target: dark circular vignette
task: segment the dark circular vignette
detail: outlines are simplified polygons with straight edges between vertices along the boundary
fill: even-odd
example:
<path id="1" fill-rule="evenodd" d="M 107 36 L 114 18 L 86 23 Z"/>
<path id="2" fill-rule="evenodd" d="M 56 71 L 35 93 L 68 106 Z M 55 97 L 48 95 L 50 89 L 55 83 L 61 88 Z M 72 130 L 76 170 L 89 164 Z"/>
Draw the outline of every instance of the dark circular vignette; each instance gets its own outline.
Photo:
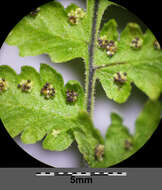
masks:
<path id="1" fill-rule="evenodd" d="M 29 155 L 19 147 L 9 135 L 3 126 L 2 122 L 0 120 L 0 125 L 1 129 L 0 136 L 1 154 L 0 161 L 0 167 L 47 167 L 51 167 L 35 159 Z M 50 1 L 51 0 L 24 0 L 20 2 L 17 0 L 13 1 L 3 1 L 3 5 L 0 10 L 1 25 L 0 34 L 0 48 L 8 34 L 17 23 L 26 15 L 32 10 L 33 10 L 37 7 Z M 111 168 L 122 167 L 162 167 L 162 156 L 159 152 L 161 143 L 162 133 L 162 119 L 159 126 L 150 139 L 139 151 L 130 157 L 126 160 L 114 166 Z M 150 2 L 145 3 L 145 8 L 141 3 L 136 1 L 132 1 L 112 0 L 114 2 L 121 5 L 126 8 L 131 12 L 141 19 L 146 26 L 152 31 L 160 43 L 162 45 L 161 33 L 162 35 L 162 28 L 160 25 L 161 18 L 160 3 L 158 1 L 154 4 Z"/>
<path id="2" fill-rule="evenodd" d="M 35 159 L 27 153 L 17 144 L 15 142 L 10 136 L 3 125 L 1 119 L 0 121 L 0 142 L 1 148 L 0 153 L 1 151 L 0 162 L 0 167 L 14 168 L 16 167 L 21 168 L 21 167 L 25 168 L 32 167 L 45 167 L 52 168 L 52 167 L 41 162 Z"/>

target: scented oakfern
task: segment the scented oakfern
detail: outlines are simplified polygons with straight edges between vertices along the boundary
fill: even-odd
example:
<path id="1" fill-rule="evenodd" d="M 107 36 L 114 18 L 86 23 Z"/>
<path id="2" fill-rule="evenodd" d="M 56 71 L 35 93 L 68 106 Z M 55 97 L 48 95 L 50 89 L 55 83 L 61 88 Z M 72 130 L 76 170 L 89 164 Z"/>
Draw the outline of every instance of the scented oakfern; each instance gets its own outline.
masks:
<path id="1" fill-rule="evenodd" d="M 150 137 L 157 127 L 160 120 L 160 112 L 161 106 L 158 100 L 162 90 L 162 52 L 160 49 L 160 45 L 150 30 L 148 28 L 144 34 L 137 23 L 129 23 L 119 35 L 117 22 L 113 19 L 105 22 L 102 28 L 100 28 L 102 17 L 106 9 L 112 5 L 119 6 L 107 0 L 87 0 L 87 9 L 84 10 L 77 6 L 72 4 L 65 9 L 59 2 L 55 1 L 50 2 L 40 7 L 22 19 L 9 34 L 6 41 L 9 45 L 14 45 L 18 47 L 20 56 L 36 56 L 44 53 L 48 54 L 53 62 L 62 63 L 77 58 L 83 58 L 85 65 L 85 88 L 84 90 L 78 81 L 70 81 L 65 85 L 62 77 L 59 73 L 49 66 L 41 63 L 40 74 L 31 67 L 27 66 L 22 67 L 20 75 L 16 74 L 14 70 L 7 66 L 0 66 L 0 117 L 3 122 L 6 129 L 13 138 L 20 134 L 22 142 L 27 144 L 31 144 L 44 139 L 42 143 L 43 148 L 53 151 L 62 151 L 69 147 L 73 141 L 77 142 L 79 150 L 83 155 L 90 167 L 107 167 L 115 164 L 127 158 L 141 148 Z M 108 98 L 118 103 L 125 103 L 130 94 L 133 84 L 147 95 L 149 100 L 146 104 L 136 120 L 135 127 L 135 134 L 131 135 L 126 126 L 123 125 L 121 117 L 113 112 L 111 115 L 111 124 L 106 133 L 105 140 L 101 135 L 99 131 L 94 126 L 92 118 L 94 107 L 94 93 L 96 78 L 100 81 L 103 88 Z"/>

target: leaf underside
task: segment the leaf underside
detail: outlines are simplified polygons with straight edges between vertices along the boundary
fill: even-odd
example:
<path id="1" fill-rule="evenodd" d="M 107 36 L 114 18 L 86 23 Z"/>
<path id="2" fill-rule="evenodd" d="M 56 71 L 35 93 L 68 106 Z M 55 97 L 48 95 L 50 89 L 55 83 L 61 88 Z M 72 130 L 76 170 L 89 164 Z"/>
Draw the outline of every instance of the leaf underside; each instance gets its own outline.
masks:
<path id="1" fill-rule="evenodd" d="M 72 119 L 76 117 L 77 113 L 82 110 L 84 110 L 84 93 L 82 88 L 78 81 L 69 81 L 64 87 L 64 82 L 61 75 L 53 69 L 47 65 L 41 63 L 40 71 L 40 75 L 36 70 L 31 67 L 27 66 L 22 67 L 20 75 L 17 75 L 10 67 L 6 66 L 0 66 L 0 77 L 5 79 L 7 81 L 8 89 L 0 94 L 0 116 L 8 131 L 11 136 L 14 137 L 22 133 L 21 138 L 24 143 L 34 143 L 40 140 L 51 130 L 56 126 L 60 126 L 60 130 L 65 130 L 65 132 L 70 129 L 67 122 L 71 122 Z M 40 93 L 42 88 L 47 82 L 52 84 L 55 89 L 55 95 L 53 99 L 46 99 Z M 70 89 L 74 89 L 79 95 L 77 101 L 74 106 L 66 102 L 66 94 L 67 86 L 69 90 Z M 31 92 L 23 92 L 16 86 L 23 80 L 31 80 L 32 84 Z M 66 125 L 62 125 L 63 122 Z"/>
<path id="2" fill-rule="evenodd" d="M 18 75 L 8 66 L 0 66 L 0 78 L 4 78 L 7 82 L 8 89 L 0 94 L 0 117 L 11 137 L 15 137 L 21 134 L 21 139 L 24 144 L 32 144 L 45 138 L 42 143 L 44 149 L 55 151 L 60 151 L 64 150 L 70 146 L 75 139 L 80 151 L 91 167 L 107 167 L 115 164 L 127 158 L 143 146 L 150 137 L 157 127 L 160 120 L 160 103 L 157 101 L 151 101 L 147 102 L 143 110 L 140 114 L 136 121 L 136 130 L 134 136 L 130 135 L 128 128 L 122 125 L 122 120 L 118 115 L 114 113 L 111 115 L 112 123 L 108 129 L 105 141 L 102 137 L 99 131 L 94 127 L 93 123 L 85 109 L 84 104 L 84 93 L 82 88 L 77 81 L 70 81 L 64 86 L 63 80 L 60 74 L 50 67 L 48 65 L 42 64 L 40 68 L 40 75 L 36 70 L 31 67 L 27 66 L 22 67 L 22 72 Z M 41 96 L 40 93 L 42 87 L 47 81 L 54 86 L 56 93 L 54 98 L 48 100 Z M 65 94 L 67 87 L 71 89 L 75 89 L 79 94 L 76 104 L 67 104 Z M 23 80 L 27 80 L 32 79 L 32 89 L 30 93 L 23 92 L 16 86 Z M 100 144 L 105 145 L 105 150 L 103 162 L 96 161 L 95 150 L 96 146 Z M 133 145 L 131 150 L 125 150 L 124 143 L 126 140 L 131 141 Z"/>
<path id="3" fill-rule="evenodd" d="M 32 144 L 43 139 L 46 135 L 46 137 L 43 141 L 43 148 L 49 150 L 54 151 L 61 151 L 69 147 L 74 140 L 73 130 L 74 131 L 79 129 L 88 139 L 91 143 L 91 140 L 95 142 L 94 146 L 102 141 L 102 138 L 97 130 L 93 126 L 92 122 L 85 110 L 84 97 L 84 92 L 79 82 L 75 81 L 69 81 L 65 86 L 63 81 L 62 76 L 49 66 L 45 64 L 41 64 L 40 69 L 40 75 L 34 68 L 27 66 L 23 66 L 19 75 L 16 74 L 14 70 L 7 66 L 0 66 L 0 78 L 4 78 L 7 83 L 7 90 L 0 94 L 0 117 L 4 123 L 5 127 L 9 133 L 13 138 L 21 134 L 21 139 L 23 143 L 28 144 Z M 55 89 L 55 95 L 53 99 L 45 99 L 45 97 L 40 94 L 42 88 L 47 82 L 51 84 Z M 31 92 L 23 92 L 16 86 L 23 80 L 31 80 L 32 84 Z M 76 103 L 67 103 L 66 98 L 66 90 L 74 90 L 78 95 Z"/>
<path id="4" fill-rule="evenodd" d="M 162 51 L 154 47 L 154 44 L 156 39 L 150 30 L 148 29 L 143 33 L 139 25 L 135 23 L 129 23 L 123 31 L 119 34 L 118 29 L 118 25 L 114 19 L 107 21 L 100 30 L 100 25 L 105 9 L 113 3 L 106 0 L 98 0 L 98 12 L 96 22 L 96 34 L 95 38 L 99 38 L 104 35 L 108 41 L 112 40 L 117 43 L 117 49 L 114 55 L 111 57 L 107 55 L 106 51 L 98 46 L 97 39 L 94 45 L 93 62 L 94 78 L 99 80 L 108 98 L 118 103 L 124 103 L 130 95 L 133 83 L 148 96 L 151 100 L 147 102 L 144 108 L 137 119 L 135 125 L 135 134 L 131 135 L 126 127 L 122 123 L 122 119 L 117 114 L 112 113 L 111 118 L 112 122 L 107 131 L 105 140 L 101 137 L 100 132 L 95 128 L 91 119 L 86 111 L 85 94 L 83 89 L 78 81 L 70 81 L 64 86 L 63 77 L 52 68 L 44 64 L 40 66 L 40 74 L 31 67 L 23 66 L 19 76 L 9 66 L 0 66 L 0 78 L 5 78 L 8 87 L 5 92 L 0 93 L 0 116 L 8 132 L 13 138 L 21 134 L 22 143 L 31 144 L 43 139 L 42 145 L 44 149 L 55 151 L 61 151 L 67 149 L 75 139 L 80 151 L 91 167 L 109 167 L 127 158 L 134 153 L 145 144 L 157 127 L 160 120 L 160 104 L 157 100 L 162 92 Z M 86 14 L 78 23 L 73 25 L 69 23 L 68 12 L 77 8 L 73 3 L 65 9 L 59 2 L 55 1 L 50 2 L 40 7 L 40 11 L 34 16 L 30 14 L 23 18 L 14 28 L 7 37 L 6 42 L 10 45 L 16 45 L 19 49 L 20 56 L 36 56 L 44 53 L 49 55 L 52 61 L 60 63 L 64 62 L 77 58 L 82 58 L 86 63 L 86 73 L 88 73 L 89 65 L 89 46 L 92 36 L 92 24 L 94 15 L 93 8 L 95 5 L 95 0 L 88 0 Z M 39 94 L 45 82 L 51 83 L 55 89 L 56 93 L 53 99 L 46 99 Z M 23 80 L 32 80 L 32 89 L 30 93 L 25 93 L 16 87 Z M 73 90 L 79 94 L 75 103 L 70 104 L 66 102 L 66 90 Z M 97 161 L 95 153 L 96 146 L 100 144 L 105 146 L 103 161 Z M 114 77 L 116 73 L 126 73 L 126 80 L 121 84 L 115 82 Z M 131 41 L 136 38 L 142 39 L 143 43 L 141 47 L 137 49 L 131 48 Z"/>
<path id="5" fill-rule="evenodd" d="M 100 81 L 105 91 L 108 98 L 112 99 L 118 103 L 124 103 L 130 95 L 131 89 L 131 84 L 133 83 L 151 99 L 154 100 L 158 98 L 162 90 L 162 51 L 154 48 L 155 37 L 149 29 L 144 33 L 141 30 L 140 26 L 135 23 L 129 23 L 121 33 L 119 40 L 118 26 L 115 20 L 113 19 L 105 23 L 103 27 L 99 32 L 99 36 L 106 35 L 108 40 L 113 40 L 118 42 L 117 51 L 113 57 L 110 57 L 100 48 L 96 44 L 94 57 L 94 65 L 97 67 L 106 67 L 97 69 L 96 76 Z M 18 46 L 20 52 L 20 56 L 39 55 L 45 53 L 49 55 L 54 62 L 65 62 L 80 57 L 87 61 L 88 57 L 88 45 L 91 39 L 92 11 L 91 9 L 93 2 L 88 0 L 87 13 L 83 19 L 76 25 L 71 25 L 68 21 L 68 11 L 72 9 L 74 5 L 71 5 L 65 9 L 60 3 L 55 1 L 46 4 L 40 7 L 40 12 L 34 17 L 28 15 L 22 19 L 10 33 L 5 41 L 10 45 L 14 45 Z M 120 88 L 114 81 L 114 74 L 118 72 L 127 72 L 127 80 Z M 107 6 L 111 5 L 111 2 L 104 0 L 100 3 L 100 7 L 98 12 L 97 29 L 99 29 L 100 20 Z M 130 47 L 131 41 L 137 37 L 143 39 L 143 44 L 141 48 L 136 50 Z"/>
<path id="6" fill-rule="evenodd" d="M 94 165 L 95 168 L 103 168 L 111 166 L 116 164 L 126 159 L 136 152 L 149 140 L 153 133 L 156 129 L 160 121 L 160 112 L 161 108 L 160 103 L 156 101 L 157 102 L 148 101 L 145 105 L 143 109 L 137 118 L 135 124 L 135 133 L 134 135 L 130 134 L 127 127 L 124 126 L 122 120 L 120 116 L 114 113 L 111 114 L 111 118 L 112 122 L 107 131 L 105 139 L 105 154 L 103 162 L 99 162 Z M 154 112 L 151 111 L 154 109 Z M 128 145 L 126 144 L 129 143 Z"/>
<path id="7" fill-rule="evenodd" d="M 103 27 L 103 31 L 102 29 L 100 33 L 105 35 L 105 28 L 107 29 L 106 34 L 112 33 L 106 38 L 109 40 L 114 40 L 118 42 L 117 51 L 113 57 L 109 58 L 104 51 L 100 49 L 96 49 L 95 60 L 95 65 L 100 68 L 96 72 L 96 76 L 100 81 L 105 91 L 108 98 L 112 99 L 118 103 L 122 103 L 126 101 L 130 94 L 131 90 L 131 84 L 133 83 L 149 97 L 150 99 L 155 100 L 159 97 L 162 90 L 162 51 L 155 48 L 154 46 L 155 38 L 151 31 L 148 28 L 145 33 L 142 32 L 140 26 L 135 23 L 129 23 L 124 30 L 120 33 L 120 40 L 118 40 L 119 36 L 117 29 L 117 22 L 113 19 L 109 21 L 105 25 L 110 27 Z M 118 84 L 114 82 L 114 74 L 118 72 L 127 73 L 127 79 L 125 83 L 119 86 Z M 141 48 L 137 49 L 133 49 L 130 45 L 132 40 L 137 37 L 143 39 L 143 44 Z"/>

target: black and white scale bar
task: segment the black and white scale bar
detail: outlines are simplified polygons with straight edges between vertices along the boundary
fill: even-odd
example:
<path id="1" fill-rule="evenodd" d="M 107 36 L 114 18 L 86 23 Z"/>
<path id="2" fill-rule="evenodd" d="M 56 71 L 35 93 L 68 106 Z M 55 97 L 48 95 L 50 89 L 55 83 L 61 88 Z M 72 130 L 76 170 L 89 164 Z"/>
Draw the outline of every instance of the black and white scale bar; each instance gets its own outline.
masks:
<path id="1" fill-rule="evenodd" d="M 82 177 L 91 176 L 120 176 L 118 177 L 123 176 L 127 176 L 127 172 L 39 172 L 34 175 L 39 176 L 84 176 Z"/>
<path id="2" fill-rule="evenodd" d="M 55 173 L 53 172 L 38 172 L 34 175 L 39 176 L 55 176 Z"/>
<path id="3" fill-rule="evenodd" d="M 127 176 L 127 172 L 91 172 L 91 176 Z"/>
<path id="4" fill-rule="evenodd" d="M 74 173 L 70 172 L 55 172 L 55 175 L 58 176 L 70 176 Z"/>
<path id="5" fill-rule="evenodd" d="M 107 174 L 110 176 L 127 176 L 127 172 L 113 172 L 111 173 Z"/>
<path id="6" fill-rule="evenodd" d="M 91 173 L 89 172 L 76 172 L 78 173 L 73 173 L 72 176 L 91 176 Z"/>
<path id="7" fill-rule="evenodd" d="M 55 176 L 89 176 L 92 174 L 89 172 L 55 172 Z"/>

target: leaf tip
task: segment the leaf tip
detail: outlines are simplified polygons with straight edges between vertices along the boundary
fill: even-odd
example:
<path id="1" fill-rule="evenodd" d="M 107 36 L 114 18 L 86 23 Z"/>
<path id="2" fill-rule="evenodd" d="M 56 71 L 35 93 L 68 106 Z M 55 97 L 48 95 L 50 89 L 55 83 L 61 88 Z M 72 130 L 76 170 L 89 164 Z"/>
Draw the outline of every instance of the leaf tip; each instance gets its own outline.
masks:
<path id="1" fill-rule="evenodd" d="M 116 113 L 111 113 L 111 120 L 112 124 L 118 123 L 122 123 L 123 121 L 123 119 Z"/>

